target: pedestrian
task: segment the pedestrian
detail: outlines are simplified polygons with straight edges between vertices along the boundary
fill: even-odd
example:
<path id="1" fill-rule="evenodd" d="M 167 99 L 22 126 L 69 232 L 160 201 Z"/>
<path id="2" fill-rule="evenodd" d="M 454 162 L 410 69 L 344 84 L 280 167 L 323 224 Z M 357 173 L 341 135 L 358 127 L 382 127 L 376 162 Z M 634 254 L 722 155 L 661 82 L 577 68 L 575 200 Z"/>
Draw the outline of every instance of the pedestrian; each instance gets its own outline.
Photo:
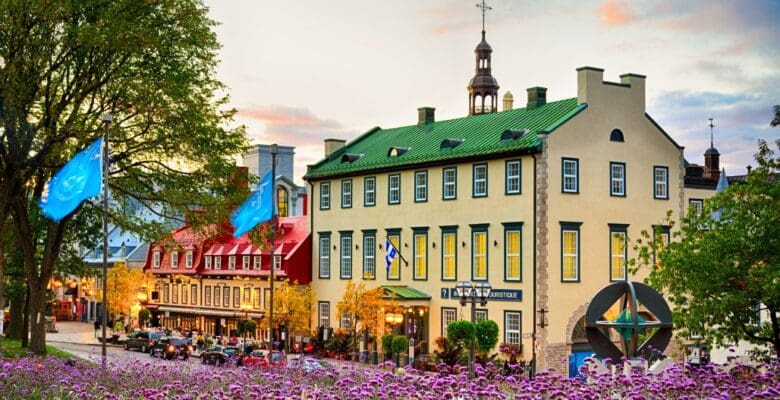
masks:
<path id="1" fill-rule="evenodd" d="M 196 339 L 196 343 L 197 345 L 198 351 L 203 351 L 203 350 L 205 343 L 205 339 L 203 335 L 202 331 L 200 331 Z"/>
<path id="2" fill-rule="evenodd" d="M 98 336 L 98 333 L 101 327 L 101 325 L 100 320 L 96 319 L 93 324 L 95 333 L 95 338 L 99 337 Z"/>

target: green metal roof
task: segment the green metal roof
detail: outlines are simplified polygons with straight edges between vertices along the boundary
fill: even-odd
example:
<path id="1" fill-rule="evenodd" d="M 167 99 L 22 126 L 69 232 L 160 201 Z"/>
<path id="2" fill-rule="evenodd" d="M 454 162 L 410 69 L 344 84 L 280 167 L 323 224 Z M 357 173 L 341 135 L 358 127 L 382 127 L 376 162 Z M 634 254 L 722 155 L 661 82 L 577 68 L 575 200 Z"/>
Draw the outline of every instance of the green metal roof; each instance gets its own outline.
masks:
<path id="1" fill-rule="evenodd" d="M 391 286 L 383 285 L 382 288 L 386 291 L 385 293 L 389 292 L 396 295 L 399 299 L 406 300 L 427 300 L 431 299 L 431 296 L 425 293 L 413 288 L 406 286 Z"/>
<path id="2" fill-rule="evenodd" d="M 549 133 L 587 107 L 587 104 L 578 104 L 576 97 L 549 103 L 532 109 L 523 108 L 430 123 L 424 126 L 414 125 L 388 129 L 375 128 L 358 137 L 325 159 L 310 167 L 304 179 L 318 179 L 397 167 L 408 167 L 416 165 L 488 155 L 527 151 L 536 151 L 540 143 L 538 135 Z M 501 140 L 502 133 L 509 129 L 530 131 L 517 139 Z M 440 149 L 441 144 L 444 139 L 463 139 L 462 143 L 454 148 Z M 391 147 L 408 148 L 407 152 L 397 157 L 387 156 Z M 349 161 L 342 162 L 342 155 L 348 155 Z"/>

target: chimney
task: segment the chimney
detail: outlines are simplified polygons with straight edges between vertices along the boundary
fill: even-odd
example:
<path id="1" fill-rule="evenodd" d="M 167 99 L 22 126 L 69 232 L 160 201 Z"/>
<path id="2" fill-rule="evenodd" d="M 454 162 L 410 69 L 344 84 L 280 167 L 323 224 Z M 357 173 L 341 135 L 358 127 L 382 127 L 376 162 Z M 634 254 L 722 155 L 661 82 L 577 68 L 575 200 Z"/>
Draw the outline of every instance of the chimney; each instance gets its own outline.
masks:
<path id="1" fill-rule="evenodd" d="M 338 139 L 324 139 L 325 155 L 326 158 L 336 151 L 344 147 L 346 140 Z"/>
<path id="2" fill-rule="evenodd" d="M 527 89 L 528 97 L 527 109 L 533 109 L 546 104 L 546 94 L 547 88 L 541 87 L 532 87 Z"/>
<path id="3" fill-rule="evenodd" d="M 508 90 L 503 97 L 503 111 L 507 111 L 513 109 L 513 95 Z"/>
<path id="4" fill-rule="evenodd" d="M 435 108 L 431 107 L 419 107 L 418 110 L 418 126 L 423 127 L 431 123 L 435 122 L 434 113 L 435 115 Z"/>
<path id="5" fill-rule="evenodd" d="M 628 73 L 620 75 L 621 84 L 626 84 L 629 86 L 634 98 L 638 101 L 640 101 L 639 105 L 644 113 L 645 107 L 645 84 L 646 76 L 638 74 L 632 73 Z"/>
<path id="6" fill-rule="evenodd" d="M 585 66 L 576 69 L 577 73 L 578 87 L 578 102 L 581 104 L 586 103 L 590 104 L 595 102 L 596 95 L 603 85 L 603 69 L 589 66 Z"/>

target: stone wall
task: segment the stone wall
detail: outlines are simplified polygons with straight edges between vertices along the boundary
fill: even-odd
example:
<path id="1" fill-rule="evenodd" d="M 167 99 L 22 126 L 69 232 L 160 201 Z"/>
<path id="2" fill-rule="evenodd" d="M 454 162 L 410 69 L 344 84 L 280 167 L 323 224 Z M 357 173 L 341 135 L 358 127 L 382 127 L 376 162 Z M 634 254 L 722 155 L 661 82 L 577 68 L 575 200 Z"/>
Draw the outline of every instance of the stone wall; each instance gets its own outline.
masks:
<path id="1" fill-rule="evenodd" d="M 568 376 L 569 349 L 566 343 L 551 343 L 546 346 L 546 358 L 544 361 L 545 369 L 551 369 L 556 374 L 563 376 Z"/>
<path id="2" fill-rule="evenodd" d="M 536 308 L 534 312 L 533 320 L 536 321 L 537 312 L 542 309 L 549 310 L 547 305 L 548 299 L 548 239 L 547 202 L 549 179 L 548 174 L 547 147 L 547 135 L 540 135 L 542 152 L 537 155 L 535 160 L 536 164 L 536 219 L 535 223 L 536 229 L 535 235 L 536 259 L 536 281 L 534 290 L 536 298 Z M 547 368 L 547 347 L 546 343 L 547 337 L 547 328 L 540 328 L 536 322 L 534 329 L 540 337 L 533 342 L 541 342 L 535 358 L 537 371 L 541 371 Z"/>

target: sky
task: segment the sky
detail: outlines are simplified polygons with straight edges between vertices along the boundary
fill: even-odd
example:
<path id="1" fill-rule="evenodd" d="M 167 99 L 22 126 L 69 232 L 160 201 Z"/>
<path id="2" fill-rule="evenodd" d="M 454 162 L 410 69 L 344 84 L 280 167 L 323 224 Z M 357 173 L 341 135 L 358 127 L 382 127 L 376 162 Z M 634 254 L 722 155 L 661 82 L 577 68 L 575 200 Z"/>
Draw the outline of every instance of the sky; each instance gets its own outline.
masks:
<path id="1" fill-rule="evenodd" d="M 330 1 L 206 0 L 210 17 L 220 24 L 215 28 L 221 45 L 218 78 L 227 85 L 231 106 L 238 110 L 234 123 L 244 125 L 251 142 L 296 146 L 295 181 L 300 185 L 307 165 L 315 163 L 324 156 L 323 140 L 329 138 L 352 139 L 374 127 L 389 128 L 416 124 L 418 106 L 435 106 L 437 121 L 467 116 L 467 83 L 474 74 L 474 49 L 480 39 L 482 17 L 475 0 L 334 0 Z M 588 65 L 605 69 L 604 80 L 619 82 L 619 75 L 631 72 L 647 76 L 647 112 L 683 147 L 687 161 L 701 164 L 710 140 L 709 118 L 714 118 L 714 142 L 728 175 L 743 174 L 748 164 L 756 165 L 753 158 L 759 138 L 772 142 L 780 137 L 780 128 L 769 128 L 773 105 L 780 104 L 780 0 L 723 1 L 719 0 L 690 0 L 626 1 L 490 0 L 486 18 L 487 40 L 493 48 L 492 71 L 500 86 L 499 96 L 511 90 L 517 108 L 526 102 L 526 87 L 546 86 L 548 101 L 577 97 L 576 68 Z"/>

